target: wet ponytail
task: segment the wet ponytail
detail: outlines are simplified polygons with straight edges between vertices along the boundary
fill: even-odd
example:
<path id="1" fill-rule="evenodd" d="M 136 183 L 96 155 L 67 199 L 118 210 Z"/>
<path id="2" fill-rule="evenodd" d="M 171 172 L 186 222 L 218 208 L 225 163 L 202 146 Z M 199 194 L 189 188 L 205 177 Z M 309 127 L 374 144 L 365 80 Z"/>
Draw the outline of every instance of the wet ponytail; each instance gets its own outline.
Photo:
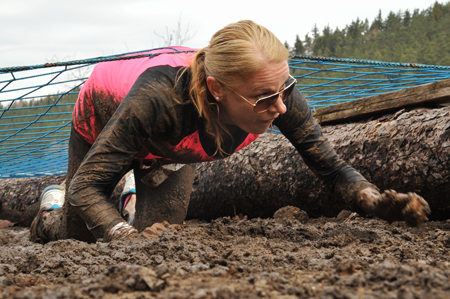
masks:
<path id="1" fill-rule="evenodd" d="M 198 51 L 190 67 L 192 75 L 190 90 L 190 95 L 192 100 L 198 111 L 199 115 L 205 119 L 206 123 L 206 131 L 209 135 L 214 137 L 215 143 L 217 148 L 216 153 L 225 154 L 221 146 L 223 138 L 222 137 L 222 132 L 229 133 L 223 124 L 219 121 L 219 107 L 217 103 L 210 93 L 207 86 L 206 79 L 208 75 L 206 71 L 205 59 L 207 48 L 204 48 Z"/>

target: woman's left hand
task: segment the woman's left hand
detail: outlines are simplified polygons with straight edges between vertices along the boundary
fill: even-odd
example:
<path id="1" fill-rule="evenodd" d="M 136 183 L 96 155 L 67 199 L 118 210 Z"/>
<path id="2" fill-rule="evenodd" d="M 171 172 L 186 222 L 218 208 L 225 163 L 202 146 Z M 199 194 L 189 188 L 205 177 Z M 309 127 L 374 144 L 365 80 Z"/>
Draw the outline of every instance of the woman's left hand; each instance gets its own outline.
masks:
<path id="1" fill-rule="evenodd" d="M 381 195 L 376 189 L 370 188 L 365 188 L 359 192 L 357 202 L 359 206 L 365 213 L 374 215 L 389 222 L 398 221 L 405 221 L 410 226 L 417 226 L 429 219 L 426 216 L 431 213 L 428 203 L 420 196 L 415 193 L 410 192 L 406 194 L 397 192 L 393 190 L 387 190 Z"/>

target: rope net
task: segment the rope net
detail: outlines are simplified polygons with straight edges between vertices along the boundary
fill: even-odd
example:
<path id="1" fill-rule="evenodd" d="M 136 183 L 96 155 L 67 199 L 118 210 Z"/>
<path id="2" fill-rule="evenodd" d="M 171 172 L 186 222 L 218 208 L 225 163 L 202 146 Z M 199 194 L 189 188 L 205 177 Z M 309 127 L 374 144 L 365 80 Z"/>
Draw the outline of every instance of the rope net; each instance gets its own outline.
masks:
<path id="1" fill-rule="evenodd" d="M 145 51 L 141 51 L 97 58 L 19 67 L 0 68 L 0 178 L 36 177 L 50 175 L 61 175 L 67 172 L 68 146 L 73 108 L 80 88 L 89 76 L 95 64 L 107 61 L 147 57 L 150 59 L 161 54 L 138 54 Z M 393 91 L 430 83 L 450 78 L 450 67 L 418 64 L 398 63 L 324 57 L 302 56 L 292 56 L 289 62 L 292 75 L 298 80 L 297 88 L 305 95 L 312 109 L 356 100 Z"/>

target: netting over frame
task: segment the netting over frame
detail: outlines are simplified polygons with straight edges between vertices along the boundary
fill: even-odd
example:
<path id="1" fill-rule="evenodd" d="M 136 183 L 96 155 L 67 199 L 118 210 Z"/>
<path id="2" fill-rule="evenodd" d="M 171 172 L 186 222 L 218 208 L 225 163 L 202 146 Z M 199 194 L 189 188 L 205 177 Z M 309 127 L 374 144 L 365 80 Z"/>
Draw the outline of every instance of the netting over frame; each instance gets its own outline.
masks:
<path id="1" fill-rule="evenodd" d="M 33 177 L 66 173 L 68 154 L 68 144 L 73 106 L 82 85 L 88 77 L 96 63 L 106 61 L 147 57 L 151 58 L 158 54 L 136 54 L 143 51 L 123 54 L 90 59 L 40 65 L 4 68 L 0 68 L 0 178 Z M 434 82 L 450 78 L 450 66 L 440 66 L 347 59 L 305 56 L 295 56 L 290 59 L 291 74 L 298 79 L 297 88 L 304 93 L 312 108 L 328 106 L 406 88 Z"/>

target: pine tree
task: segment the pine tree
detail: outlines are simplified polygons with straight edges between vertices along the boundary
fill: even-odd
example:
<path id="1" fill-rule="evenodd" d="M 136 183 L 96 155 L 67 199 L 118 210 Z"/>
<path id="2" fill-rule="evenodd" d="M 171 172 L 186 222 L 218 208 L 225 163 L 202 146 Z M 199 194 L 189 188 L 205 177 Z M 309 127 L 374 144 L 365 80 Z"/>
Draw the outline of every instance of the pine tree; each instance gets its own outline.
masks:
<path id="1" fill-rule="evenodd" d="M 443 8 L 443 6 L 437 2 L 435 2 L 433 7 L 431 13 L 432 20 L 436 21 L 436 22 L 440 20 L 444 15 Z"/>
<path id="2" fill-rule="evenodd" d="M 305 37 L 304 45 L 305 47 L 305 54 L 310 55 L 314 54 L 313 53 L 312 44 L 313 46 L 313 41 L 309 34 L 306 34 Z"/>
<path id="3" fill-rule="evenodd" d="M 296 35 L 296 40 L 294 44 L 294 53 L 297 55 L 303 55 L 305 52 L 305 48 L 303 44 L 303 43 L 299 37 L 299 35 Z"/>
<path id="4" fill-rule="evenodd" d="M 380 9 L 379 12 L 377 16 L 371 25 L 370 30 L 384 30 L 384 23 L 382 17 L 382 13 Z"/>
<path id="5" fill-rule="evenodd" d="M 314 23 L 314 26 L 312 30 L 313 36 L 314 41 L 319 35 L 320 33 L 319 34 L 319 30 L 316 23 L 315 25 Z"/>
<path id="6" fill-rule="evenodd" d="M 404 27 L 408 27 L 410 24 L 411 19 L 411 15 L 408 9 L 404 12 L 402 26 Z"/>
<path id="7" fill-rule="evenodd" d="M 290 54 L 292 50 L 290 46 L 286 40 L 284 44 L 285 48 L 289 51 Z"/>

